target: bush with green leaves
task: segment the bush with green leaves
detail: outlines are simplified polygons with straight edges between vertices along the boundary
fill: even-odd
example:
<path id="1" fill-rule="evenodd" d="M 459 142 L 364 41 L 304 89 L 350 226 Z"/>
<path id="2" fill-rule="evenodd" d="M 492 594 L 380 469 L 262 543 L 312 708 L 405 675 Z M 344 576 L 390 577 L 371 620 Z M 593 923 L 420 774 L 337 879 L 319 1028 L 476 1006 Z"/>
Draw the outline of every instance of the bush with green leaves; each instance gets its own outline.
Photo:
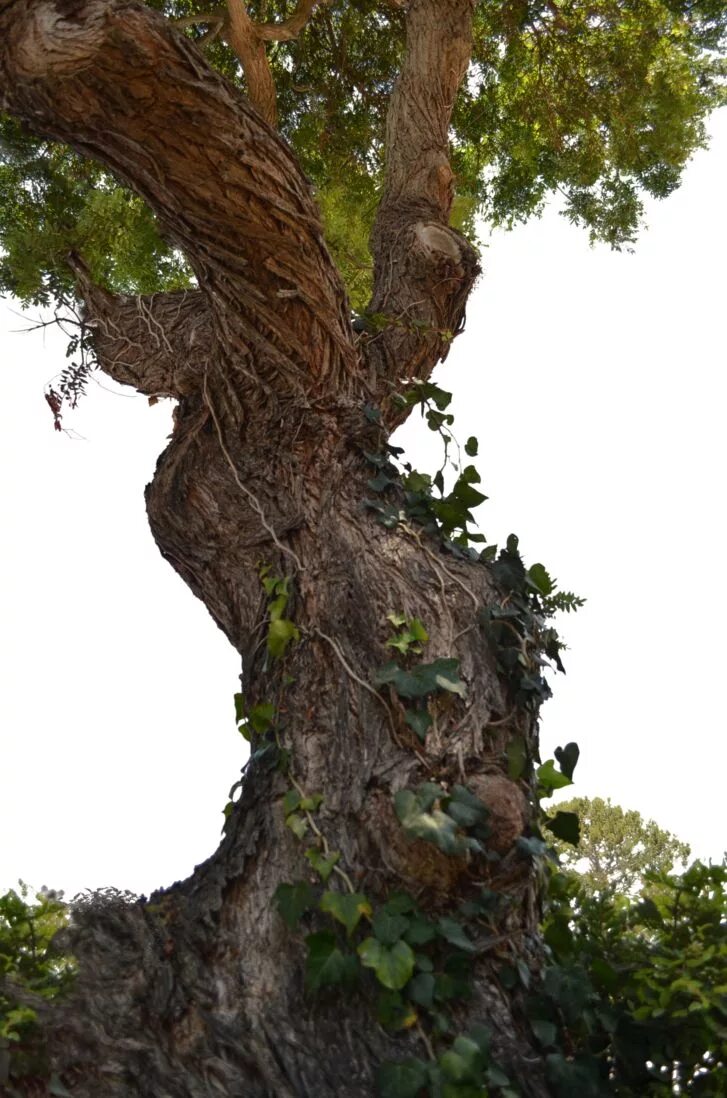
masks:
<path id="1" fill-rule="evenodd" d="M 55 997 L 69 985 L 74 971 L 73 961 L 54 948 L 53 940 L 57 932 L 67 925 L 69 908 L 62 900 L 62 894 L 42 888 L 33 899 L 28 887 L 20 881 L 18 890 L 10 890 L 0 896 L 0 1093 L 12 1095 L 12 1079 L 47 1075 L 37 1023 L 37 1006 Z"/>
<path id="2" fill-rule="evenodd" d="M 548 1078 L 556 1098 L 597 1098 L 602 1095 L 642 1098 L 679 1094 L 723 1098 L 727 1092 L 727 859 L 720 866 L 695 862 L 682 874 L 656 874 L 648 877 L 642 898 L 631 898 L 606 890 L 594 894 L 577 874 L 553 874 L 544 935 L 552 956 L 539 990 L 529 1001 L 530 1024 L 547 1055 Z"/>

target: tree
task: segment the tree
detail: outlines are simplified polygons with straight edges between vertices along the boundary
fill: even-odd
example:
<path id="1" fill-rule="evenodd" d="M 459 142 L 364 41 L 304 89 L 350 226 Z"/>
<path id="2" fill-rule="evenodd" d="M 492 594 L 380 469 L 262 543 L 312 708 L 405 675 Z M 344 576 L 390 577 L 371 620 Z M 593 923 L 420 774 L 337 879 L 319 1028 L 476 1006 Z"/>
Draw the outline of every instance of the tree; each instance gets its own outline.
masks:
<path id="1" fill-rule="evenodd" d="M 175 430 L 146 494 L 150 526 L 160 549 L 243 657 L 237 721 L 251 744 L 251 761 L 231 796 L 222 844 L 189 880 L 138 903 L 107 893 L 75 909 L 66 941 L 79 963 L 73 990 L 40 1014 L 51 1070 L 74 1095 L 333 1095 L 406 1094 L 563 1093 L 561 1078 L 579 1070 L 563 1054 L 555 1075 L 525 1014 L 525 999 L 543 961 L 538 922 L 544 875 L 537 797 L 572 777 L 573 750 L 538 766 L 537 712 L 549 692 L 542 664 L 560 665 L 560 642 L 549 618 L 579 601 L 559 591 L 541 564 L 525 568 L 516 539 L 478 551 L 471 510 L 484 499 L 473 464 L 428 478 L 404 465 L 387 438 L 417 406 L 449 446 L 448 394 L 428 379 L 463 324 L 466 300 L 479 271 L 474 215 L 505 223 L 536 213 L 551 191 L 566 193 L 566 214 L 618 248 L 634 239 L 640 216 L 640 190 L 666 196 L 703 136 L 704 116 L 720 101 L 725 13 L 721 3 L 473 4 L 471 0 L 230 2 L 210 13 L 185 0 L 146 7 L 132 0 L 0 0 L 0 104 L 4 110 L 0 215 L 2 287 L 22 298 L 72 310 L 71 369 L 48 397 L 58 428 L 92 365 L 149 396 L 177 399 Z M 558 834 L 569 827 L 558 813 L 548 823 Z"/>
<path id="2" fill-rule="evenodd" d="M 647 872 L 666 874 L 673 870 L 675 862 L 687 862 L 691 848 L 669 832 L 663 830 L 652 820 L 644 821 L 636 810 L 624 811 L 621 807 L 601 798 L 591 798 L 578 798 L 559 804 L 560 811 L 577 813 L 580 824 L 580 839 L 577 848 L 561 842 L 556 843 L 561 860 L 566 868 L 578 868 L 579 863 L 585 859 L 587 865 L 581 872 L 584 885 L 592 891 L 601 891 L 610 888 L 621 894 L 630 894 L 642 882 Z"/>

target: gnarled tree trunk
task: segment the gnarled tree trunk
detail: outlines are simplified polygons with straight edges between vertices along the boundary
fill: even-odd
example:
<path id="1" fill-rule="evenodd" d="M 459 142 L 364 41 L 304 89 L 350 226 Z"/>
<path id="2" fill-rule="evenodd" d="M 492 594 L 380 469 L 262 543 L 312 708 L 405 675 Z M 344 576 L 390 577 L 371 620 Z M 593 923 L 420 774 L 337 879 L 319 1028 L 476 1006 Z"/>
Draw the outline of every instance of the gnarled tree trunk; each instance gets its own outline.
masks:
<path id="1" fill-rule="evenodd" d="M 376 1064 L 427 1052 L 418 1031 L 392 1037 L 375 1021 L 369 992 L 311 995 L 304 990 L 304 929 L 289 930 L 272 902 L 277 885 L 311 876 L 303 845 L 285 824 L 282 797 L 291 786 L 324 799 L 313 821 L 349 881 L 375 903 L 403 887 L 436 918 L 484 883 L 510 898 L 499 924 L 474 958 L 474 995 L 453 1008 L 456 1023 L 489 1025 L 497 1058 L 524 1095 L 547 1093 L 516 998 L 496 977 L 503 959 L 537 965 L 537 887 L 531 864 L 513 845 L 531 817 L 526 783 L 508 780 L 505 748 L 513 732 L 534 737 L 532 713 L 504 719 L 512 704 L 478 620 L 479 611 L 499 598 L 486 568 L 455 557 L 405 521 L 387 530 L 364 505 L 371 468 L 365 454 L 379 449 L 402 413 L 392 397 L 408 378 L 426 379 L 462 324 L 465 303 L 479 267 L 473 249 L 448 224 L 452 185 L 446 135 L 453 99 L 469 59 L 471 0 L 411 0 L 406 58 L 390 107 L 386 185 L 373 237 L 376 279 L 372 310 L 396 321 L 374 336 L 355 337 L 343 287 L 325 245 L 311 189 L 285 143 L 164 19 L 132 0 L 0 0 L 0 89 L 2 106 L 36 130 L 104 163 L 143 196 L 194 269 L 199 288 L 185 293 L 120 298 L 92 284 L 81 260 L 73 259 L 100 366 L 120 382 L 178 399 L 174 433 L 146 494 L 151 527 L 161 552 L 191 587 L 241 654 L 246 704 L 273 703 L 279 744 L 290 761 L 287 774 L 263 755 L 250 762 L 220 849 L 186 881 L 136 904 L 101 897 L 76 911 L 72 940 L 80 971 L 71 1000 L 56 1006 L 46 1019 L 54 1068 L 78 1098 L 209 1095 L 344 1098 L 373 1094 Z M 453 858 L 404 834 L 391 806 L 394 792 L 425 781 L 466 784 L 488 804 L 497 860 Z M 376 671 L 389 659 L 387 613 L 423 620 L 430 635 L 426 658 L 456 657 L 467 696 L 444 695 L 433 703 L 434 724 L 423 744 L 413 734 L 393 691 L 373 685 Z M 282 660 L 271 660 L 266 645 L 269 606 L 258 575 L 262 562 L 291 583 L 287 615 L 301 634 Z M 381 408 L 382 427 L 364 416 L 367 404 Z"/>

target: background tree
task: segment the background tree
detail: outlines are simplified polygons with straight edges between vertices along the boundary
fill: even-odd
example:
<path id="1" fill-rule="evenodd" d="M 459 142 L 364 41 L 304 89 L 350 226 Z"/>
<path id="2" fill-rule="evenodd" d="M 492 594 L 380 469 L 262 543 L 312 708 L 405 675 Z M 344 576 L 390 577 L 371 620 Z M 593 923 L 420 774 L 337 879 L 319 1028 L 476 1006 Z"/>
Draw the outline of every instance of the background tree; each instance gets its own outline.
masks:
<path id="1" fill-rule="evenodd" d="M 642 190 L 666 196 L 702 135 L 705 116 L 721 99 L 725 13 L 720 3 L 499 4 L 453 0 L 250 3 L 234 0 L 210 12 L 187 2 L 146 7 L 132 0 L 0 0 L 0 104 L 4 110 L 0 218 L 3 287 L 24 299 L 76 310 L 71 369 L 48 397 L 58 426 L 93 364 L 144 394 L 176 398 L 175 429 L 146 494 L 150 525 L 161 552 L 205 605 L 243 659 L 238 724 L 252 746 L 250 765 L 232 791 L 221 848 L 188 880 L 138 903 L 107 893 L 76 908 L 66 942 L 79 961 L 74 991 L 42 1016 L 51 1068 L 74 1095 L 370 1095 L 375 1082 L 390 1096 L 573 1093 L 581 1073 L 565 1041 L 554 1056 L 526 1020 L 525 1000 L 543 961 L 538 925 L 544 850 L 535 793 L 562 783 L 551 760 L 538 766 L 537 712 L 548 692 L 542 663 L 560 664 L 560 641 L 547 619 L 579 601 L 558 591 L 542 564 L 526 568 L 514 537 L 498 552 L 470 530 L 480 476 L 471 464 L 428 478 L 400 463 L 388 435 L 417 406 L 450 447 L 448 395 L 428 379 L 463 324 L 466 300 L 480 268 L 473 239 L 477 212 L 502 223 L 527 217 L 556 189 L 567 194 L 567 215 L 618 248 L 634 239 Z M 594 1055 L 591 1067 L 606 1088 L 609 1066 Z"/>
<path id="2" fill-rule="evenodd" d="M 559 804 L 560 810 L 577 813 L 580 823 L 580 840 L 577 847 L 555 840 L 561 861 L 566 868 L 577 869 L 586 887 L 593 891 L 602 891 L 610 888 L 621 894 L 630 894 L 644 881 L 646 873 L 670 873 L 677 862 L 687 863 L 691 848 L 669 832 L 662 829 L 652 820 L 644 821 L 639 812 L 622 808 L 612 804 L 610 799 L 580 797 Z"/>
<path id="3" fill-rule="evenodd" d="M 545 1042 L 558 1048 L 558 1017 L 564 1021 L 579 1078 L 564 1081 L 563 1091 L 584 1098 L 603 1093 L 592 1056 L 609 1063 L 611 1092 L 627 1098 L 681 1094 L 722 1096 L 727 1086 L 727 943 L 724 930 L 727 917 L 727 863 L 708 865 L 695 861 L 683 874 L 649 873 L 641 899 L 606 891 L 594 893 L 578 874 L 555 874 L 544 932 L 554 960 L 529 1008 L 533 1026 Z M 554 1057 L 553 1068 L 560 1073 L 561 1066 Z M 569 1081 L 577 1088 L 567 1091 Z"/>

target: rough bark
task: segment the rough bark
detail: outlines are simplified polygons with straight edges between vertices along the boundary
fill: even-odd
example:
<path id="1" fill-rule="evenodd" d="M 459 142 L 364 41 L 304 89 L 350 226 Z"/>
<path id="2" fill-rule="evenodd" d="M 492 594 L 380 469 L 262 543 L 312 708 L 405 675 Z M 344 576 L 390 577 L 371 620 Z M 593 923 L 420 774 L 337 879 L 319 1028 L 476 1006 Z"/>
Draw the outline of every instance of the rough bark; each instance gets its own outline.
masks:
<path id="1" fill-rule="evenodd" d="M 348 875 L 375 901 L 404 886 L 438 914 L 483 882 L 510 897 L 497 934 L 478 956 L 474 998 L 458 1009 L 458 1020 L 488 1023 L 498 1056 L 525 1096 L 545 1093 L 516 998 L 496 980 L 497 963 L 520 957 L 537 966 L 537 888 L 530 865 L 512 845 L 529 823 L 528 789 L 506 778 L 505 747 L 514 729 L 533 737 L 532 717 L 503 718 L 511 706 L 476 614 L 497 597 L 486 569 L 455 558 L 405 524 L 387 531 L 362 507 L 371 473 L 363 453 L 381 446 L 382 434 L 362 414 L 366 402 L 379 401 L 391 426 L 398 414 L 388 401 L 399 377 L 427 377 L 459 327 L 477 266 L 471 246 L 447 226 L 451 192 L 446 133 L 452 102 L 468 61 L 471 0 L 415 0 L 410 4 L 407 60 L 392 98 L 386 190 L 375 231 L 376 289 L 372 306 L 397 322 L 357 348 L 342 284 L 327 252 L 311 191 L 293 156 L 248 102 L 210 71 L 200 54 L 164 20 L 132 0 L 1 0 L 0 7 L 0 102 L 35 130 L 104 162 L 142 195 L 194 268 L 200 288 L 188 294 L 119 298 L 91 285 L 81 264 L 76 267 L 100 364 L 110 375 L 147 393 L 170 393 L 179 399 L 174 433 L 146 493 L 150 524 L 160 550 L 200 598 L 241 655 L 248 702 L 274 701 L 295 783 L 325 797 L 317 821 Z M 101 895 L 77 909 L 70 941 L 81 968 L 72 998 L 47 1018 L 53 1065 L 78 1098 L 241 1096 L 355 1098 L 373 1094 L 375 1065 L 423 1048 L 416 1035 L 392 1037 L 374 1022 L 367 992 L 342 1004 L 333 994 L 312 998 L 304 993 L 302 933 L 287 930 L 271 899 L 279 882 L 301 880 L 309 870 L 300 844 L 285 826 L 281 800 L 292 779 L 260 762 L 249 766 L 220 849 L 186 881 L 138 903 Z M 468 783 L 490 805 L 498 861 L 452 859 L 403 836 L 391 808 L 394 791 L 425 780 Z M 405 723 L 396 697 L 371 686 L 375 670 L 388 660 L 386 615 L 393 610 L 424 621 L 431 636 L 426 658 L 457 656 L 468 696 L 435 703 L 435 726 L 422 746 Z M 260 560 L 293 580 L 292 616 L 302 636 L 281 662 L 266 657 L 266 602 L 258 574 Z"/>

